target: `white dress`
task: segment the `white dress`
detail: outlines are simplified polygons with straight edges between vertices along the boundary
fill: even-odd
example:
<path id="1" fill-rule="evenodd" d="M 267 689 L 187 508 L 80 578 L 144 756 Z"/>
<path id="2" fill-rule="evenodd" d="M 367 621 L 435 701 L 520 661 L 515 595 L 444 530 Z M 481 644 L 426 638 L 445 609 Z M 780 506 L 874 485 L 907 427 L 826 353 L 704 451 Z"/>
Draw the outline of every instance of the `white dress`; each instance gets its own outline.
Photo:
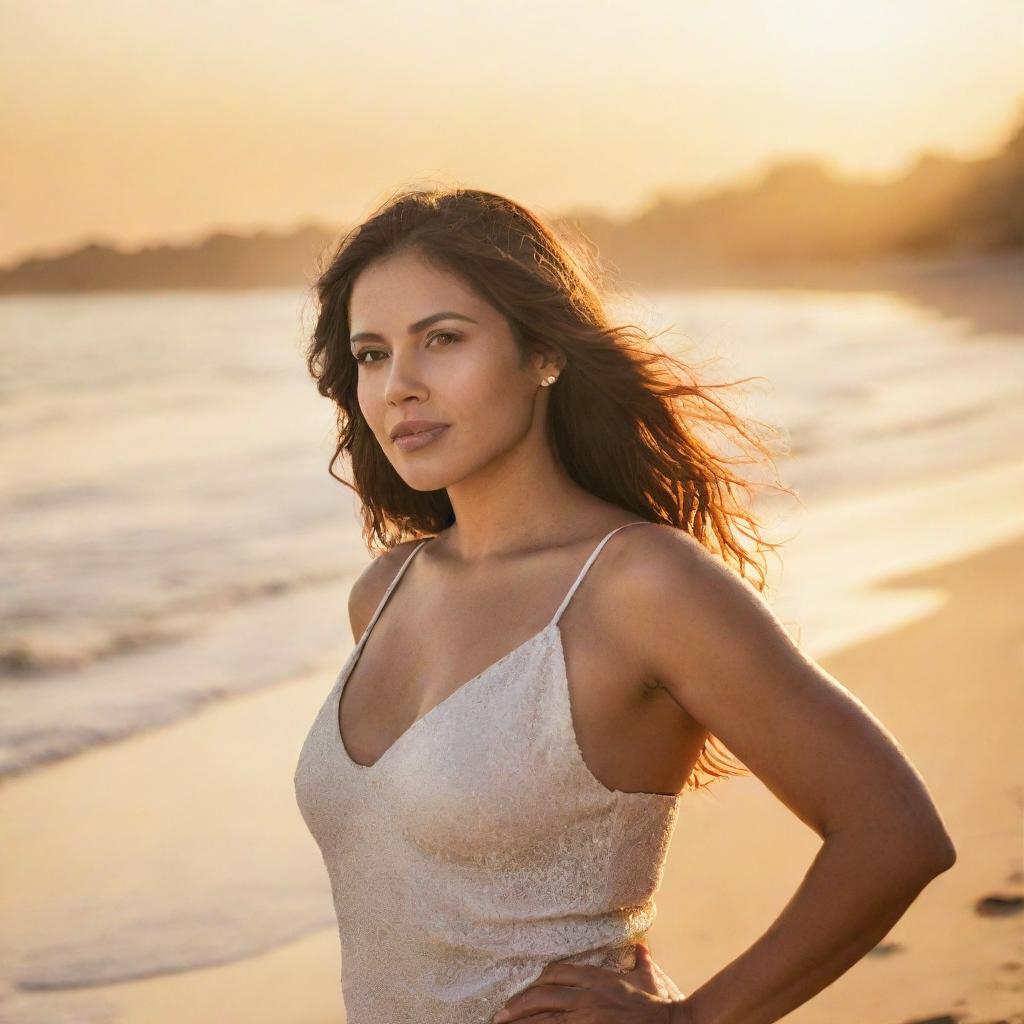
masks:
<path id="1" fill-rule="evenodd" d="M 572 723 L 566 667 L 558 620 L 589 568 L 610 536 L 636 522 L 613 529 L 595 548 L 549 623 L 421 716 L 369 767 L 355 762 L 346 752 L 339 726 L 340 695 L 371 630 L 408 565 L 426 541 L 414 547 L 386 591 L 363 634 L 342 667 L 301 748 L 294 779 L 298 807 L 321 852 L 331 884 L 341 943 L 341 986 L 349 1024 L 484 1024 L 511 996 L 529 985 L 552 959 L 624 970 L 634 967 L 634 943 L 648 932 L 656 913 L 654 900 L 677 815 L 680 795 L 612 790 L 599 781 L 584 762 Z"/>

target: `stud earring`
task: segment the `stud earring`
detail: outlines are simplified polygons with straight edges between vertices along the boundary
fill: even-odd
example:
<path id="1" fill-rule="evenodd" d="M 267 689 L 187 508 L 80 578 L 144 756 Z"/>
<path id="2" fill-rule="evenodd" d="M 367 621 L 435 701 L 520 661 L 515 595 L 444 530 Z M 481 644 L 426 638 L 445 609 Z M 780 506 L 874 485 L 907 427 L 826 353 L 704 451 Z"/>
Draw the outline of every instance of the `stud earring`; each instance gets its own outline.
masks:
<path id="1" fill-rule="evenodd" d="M 541 383 L 541 386 L 549 386 L 555 382 L 558 378 L 557 375 L 551 375 L 543 380 Z"/>

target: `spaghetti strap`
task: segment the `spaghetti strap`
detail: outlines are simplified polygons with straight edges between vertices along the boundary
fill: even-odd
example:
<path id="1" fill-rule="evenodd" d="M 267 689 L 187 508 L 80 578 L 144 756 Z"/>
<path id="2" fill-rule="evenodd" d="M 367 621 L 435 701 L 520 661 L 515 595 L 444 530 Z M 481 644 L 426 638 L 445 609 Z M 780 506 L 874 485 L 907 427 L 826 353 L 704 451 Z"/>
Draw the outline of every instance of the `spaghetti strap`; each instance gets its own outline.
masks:
<path id="1" fill-rule="evenodd" d="M 652 521 L 642 520 L 624 524 L 612 530 L 602 538 L 584 564 L 575 581 L 569 589 L 559 607 L 549 623 L 549 627 L 557 623 L 581 582 L 607 542 L 615 533 L 630 526 L 639 525 L 658 525 Z"/>
<path id="2" fill-rule="evenodd" d="M 415 546 L 403 562 L 398 571 L 386 589 L 373 615 L 364 630 L 356 647 L 356 651 L 360 651 L 372 629 L 382 612 L 391 594 L 404 574 L 407 567 L 420 548 L 432 538 L 426 537 Z"/>

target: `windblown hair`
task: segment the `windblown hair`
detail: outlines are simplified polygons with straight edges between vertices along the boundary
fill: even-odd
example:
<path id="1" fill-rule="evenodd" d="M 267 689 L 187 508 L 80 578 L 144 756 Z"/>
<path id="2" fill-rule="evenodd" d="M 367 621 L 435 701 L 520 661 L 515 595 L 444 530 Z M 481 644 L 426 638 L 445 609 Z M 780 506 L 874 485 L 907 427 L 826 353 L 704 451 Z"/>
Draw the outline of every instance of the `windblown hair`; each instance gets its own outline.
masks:
<path id="1" fill-rule="evenodd" d="M 548 439 L 567 474 L 585 490 L 642 518 L 684 529 L 762 592 L 766 586 L 765 551 L 779 546 L 763 538 L 760 520 L 735 495 L 742 490 L 749 497 L 756 484 L 735 474 L 730 467 L 745 461 L 744 449 L 765 466 L 775 467 L 770 449 L 747 422 L 712 393 L 754 378 L 716 384 L 698 382 L 692 367 L 663 351 L 642 327 L 610 321 L 601 279 L 607 278 L 586 238 L 562 224 L 557 232 L 520 204 L 497 194 L 470 188 L 431 188 L 400 191 L 344 237 L 317 270 L 318 315 L 307 351 L 307 365 L 319 391 L 337 406 L 337 446 L 327 471 L 359 496 L 365 543 L 385 550 L 403 541 L 436 534 L 455 522 L 447 490 L 417 491 L 405 483 L 385 455 L 361 413 L 357 399 L 357 362 L 351 357 L 349 305 L 355 278 L 371 263 L 398 252 L 412 251 L 431 264 L 456 275 L 507 319 L 525 365 L 533 351 L 558 352 L 565 358 L 557 384 L 549 393 Z M 696 789 L 724 775 L 749 774 L 716 737 L 710 735 L 686 786 Z M 718 431 L 742 452 L 729 456 L 698 435 L 698 430 Z M 352 470 L 352 484 L 335 474 L 335 463 L 347 454 Z"/>

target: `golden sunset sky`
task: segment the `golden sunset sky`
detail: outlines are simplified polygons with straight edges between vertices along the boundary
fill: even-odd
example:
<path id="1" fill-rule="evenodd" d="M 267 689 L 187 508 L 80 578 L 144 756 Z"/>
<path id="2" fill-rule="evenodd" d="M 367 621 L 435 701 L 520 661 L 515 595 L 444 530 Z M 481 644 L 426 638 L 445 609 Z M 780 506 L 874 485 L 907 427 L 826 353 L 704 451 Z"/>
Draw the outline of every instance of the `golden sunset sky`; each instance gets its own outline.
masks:
<path id="1" fill-rule="evenodd" d="M 297 2 L 55 0 L 0 0 L 3 153 L 0 162 L 0 260 L 50 254 L 93 240 L 121 245 L 190 240 L 213 230 L 288 229 L 310 219 L 338 225 L 361 217 L 396 188 L 422 182 L 459 183 L 505 192 L 548 215 L 581 205 L 627 216 L 660 192 L 686 193 L 720 184 L 752 180 L 776 160 L 819 157 L 837 173 L 887 178 L 928 150 L 971 159 L 999 146 L 1020 114 L 1024 90 L 1024 0 L 588 0 Z"/>

